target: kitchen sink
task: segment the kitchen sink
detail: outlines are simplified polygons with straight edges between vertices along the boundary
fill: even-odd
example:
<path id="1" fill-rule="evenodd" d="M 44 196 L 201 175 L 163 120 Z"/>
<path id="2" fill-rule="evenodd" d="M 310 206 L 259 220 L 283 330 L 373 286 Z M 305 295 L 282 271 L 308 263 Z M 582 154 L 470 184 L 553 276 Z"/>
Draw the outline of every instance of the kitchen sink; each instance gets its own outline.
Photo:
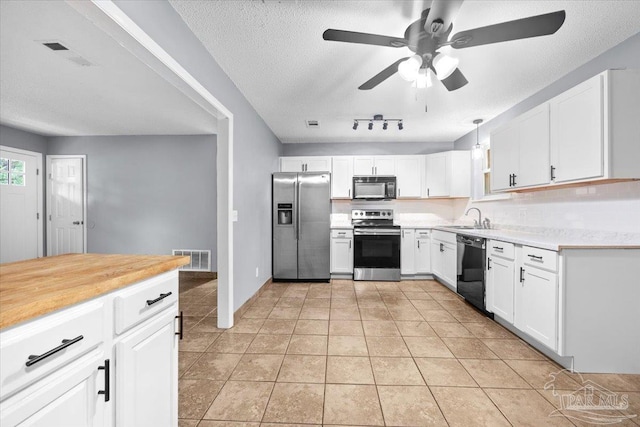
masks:
<path id="1" fill-rule="evenodd" d="M 449 225 L 447 226 L 443 226 L 447 228 L 458 229 L 482 229 L 474 226 L 460 225 Z"/>

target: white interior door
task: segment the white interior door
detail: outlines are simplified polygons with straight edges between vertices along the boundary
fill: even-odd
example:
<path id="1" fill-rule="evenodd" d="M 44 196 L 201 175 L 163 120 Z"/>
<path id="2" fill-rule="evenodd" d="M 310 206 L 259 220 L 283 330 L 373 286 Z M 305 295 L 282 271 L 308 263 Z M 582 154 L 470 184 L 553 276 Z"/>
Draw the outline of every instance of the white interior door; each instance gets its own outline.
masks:
<path id="1" fill-rule="evenodd" d="M 38 173 L 41 163 L 41 154 L 3 147 L 0 151 L 0 263 L 4 263 L 34 258 L 42 255 L 39 211 L 41 204 Z"/>
<path id="2" fill-rule="evenodd" d="M 48 231 L 48 255 L 50 256 L 68 253 L 86 253 L 85 204 L 85 156 L 47 156 L 48 184 L 48 201 L 47 205 L 49 224 Z"/>

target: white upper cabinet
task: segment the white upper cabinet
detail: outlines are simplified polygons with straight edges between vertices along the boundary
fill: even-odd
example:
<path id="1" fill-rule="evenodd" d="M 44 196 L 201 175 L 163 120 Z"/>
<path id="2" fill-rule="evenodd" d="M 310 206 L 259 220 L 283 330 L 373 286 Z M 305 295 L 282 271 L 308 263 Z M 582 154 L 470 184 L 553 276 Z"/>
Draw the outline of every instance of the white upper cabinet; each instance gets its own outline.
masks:
<path id="1" fill-rule="evenodd" d="M 637 99 L 640 92 L 640 70 L 608 70 L 584 82 L 554 98 L 550 102 L 551 137 L 550 142 L 550 156 L 554 183 L 559 183 L 608 179 L 621 179 L 640 178 L 640 119 L 640 104 Z"/>
<path id="2" fill-rule="evenodd" d="M 550 183 L 549 154 L 549 104 L 545 103 L 531 110 L 491 133 L 492 161 L 491 167 L 492 189 L 499 191 L 545 184 Z"/>
<path id="3" fill-rule="evenodd" d="M 451 151 L 440 153 L 425 155 L 425 184 L 423 190 L 423 197 L 469 197 L 471 188 L 471 160 L 469 151 Z"/>
<path id="4" fill-rule="evenodd" d="M 280 172 L 331 172 L 331 157 L 325 156 L 311 156 L 307 157 L 280 157 Z"/>
<path id="5" fill-rule="evenodd" d="M 331 194 L 332 199 L 352 199 L 353 174 L 353 156 L 339 156 L 332 158 Z"/>
<path id="6" fill-rule="evenodd" d="M 422 194 L 422 177 L 424 165 L 424 160 L 423 156 L 414 156 L 399 156 L 395 158 L 395 166 L 397 181 L 397 198 L 420 198 Z"/>
<path id="7" fill-rule="evenodd" d="M 376 175 L 381 176 L 393 176 L 396 172 L 394 156 L 356 156 L 353 161 L 354 175 L 359 176 L 365 175 L 366 176 Z"/>

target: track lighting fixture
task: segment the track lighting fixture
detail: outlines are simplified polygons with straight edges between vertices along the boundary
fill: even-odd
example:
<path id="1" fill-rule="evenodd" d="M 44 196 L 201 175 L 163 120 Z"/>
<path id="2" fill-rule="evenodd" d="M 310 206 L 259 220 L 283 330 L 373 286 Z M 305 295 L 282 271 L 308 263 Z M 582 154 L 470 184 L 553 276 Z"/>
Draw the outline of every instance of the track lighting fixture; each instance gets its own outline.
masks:
<path id="1" fill-rule="evenodd" d="M 378 122 L 382 122 L 382 129 L 387 131 L 389 123 L 394 121 L 398 123 L 398 129 L 401 130 L 403 129 L 403 119 L 384 119 L 383 115 L 379 114 L 375 114 L 372 119 L 354 119 L 354 123 L 352 129 L 357 130 L 360 122 L 368 122 L 368 127 L 367 125 L 368 130 L 373 130 L 374 124 Z"/>

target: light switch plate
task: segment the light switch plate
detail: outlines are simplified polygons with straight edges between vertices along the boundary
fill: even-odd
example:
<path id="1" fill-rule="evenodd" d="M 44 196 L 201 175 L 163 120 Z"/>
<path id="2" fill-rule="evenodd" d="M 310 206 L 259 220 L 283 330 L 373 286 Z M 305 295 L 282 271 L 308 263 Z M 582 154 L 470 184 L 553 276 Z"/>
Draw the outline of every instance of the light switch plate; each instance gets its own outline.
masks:
<path id="1" fill-rule="evenodd" d="M 232 220 L 233 222 L 237 222 L 238 220 L 238 212 L 237 210 L 233 210 L 232 213 Z"/>

